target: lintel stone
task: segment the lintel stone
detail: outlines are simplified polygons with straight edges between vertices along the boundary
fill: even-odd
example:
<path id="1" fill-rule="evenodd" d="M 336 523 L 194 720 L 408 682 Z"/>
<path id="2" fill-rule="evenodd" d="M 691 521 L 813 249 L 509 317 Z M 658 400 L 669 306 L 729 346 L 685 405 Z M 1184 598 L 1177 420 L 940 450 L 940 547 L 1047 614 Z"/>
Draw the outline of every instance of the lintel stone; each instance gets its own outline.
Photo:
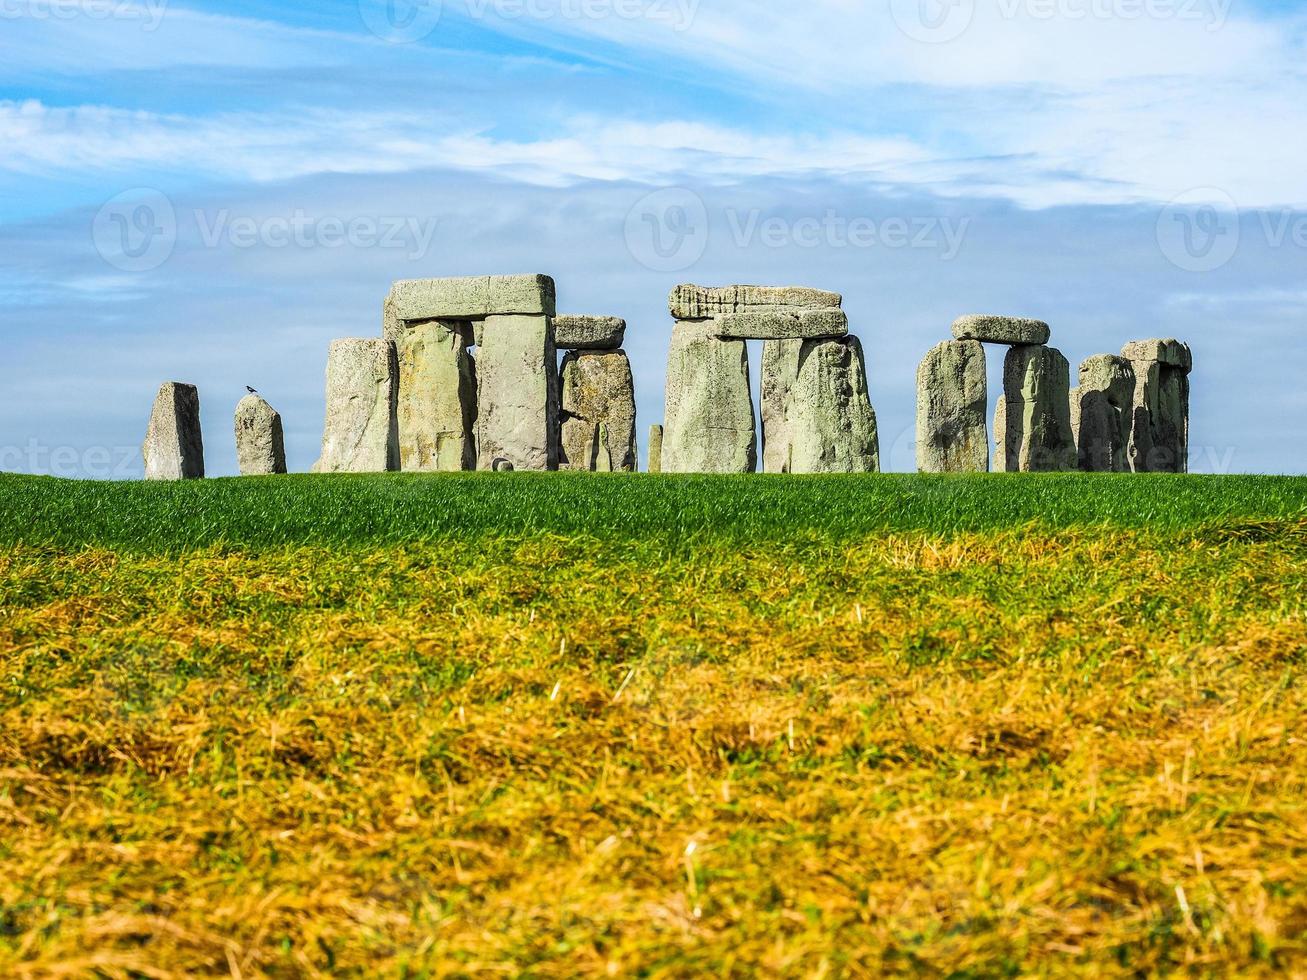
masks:
<path id="1" fill-rule="evenodd" d="M 573 315 L 561 315 L 554 318 L 555 340 L 557 349 L 572 350 L 614 350 L 622 347 L 627 321 L 616 317 Z"/>
<path id="2" fill-rule="evenodd" d="M 838 309 L 842 304 L 842 297 L 836 293 L 804 287 L 771 287 L 743 285 L 710 288 L 685 283 L 674 288 L 669 296 L 669 309 L 676 320 L 707 320 L 724 314 L 768 312 L 778 309 Z"/>
<path id="3" fill-rule="evenodd" d="M 1125 345 L 1121 355 L 1132 362 L 1157 362 L 1166 366 L 1179 368 L 1188 374 L 1192 369 L 1192 353 L 1188 345 L 1173 338 L 1153 339 L 1131 342 Z"/>
<path id="4" fill-rule="evenodd" d="M 556 315 L 556 291 L 553 279 L 546 274 L 402 280 L 393 283 L 390 298 L 393 314 L 401 320 L 480 320 L 492 315 Z"/>
<path id="5" fill-rule="evenodd" d="M 958 318 L 952 326 L 953 337 L 958 340 L 975 340 L 985 343 L 1016 345 L 1046 345 L 1051 337 L 1051 327 L 1041 320 L 1003 316 L 971 314 Z"/>

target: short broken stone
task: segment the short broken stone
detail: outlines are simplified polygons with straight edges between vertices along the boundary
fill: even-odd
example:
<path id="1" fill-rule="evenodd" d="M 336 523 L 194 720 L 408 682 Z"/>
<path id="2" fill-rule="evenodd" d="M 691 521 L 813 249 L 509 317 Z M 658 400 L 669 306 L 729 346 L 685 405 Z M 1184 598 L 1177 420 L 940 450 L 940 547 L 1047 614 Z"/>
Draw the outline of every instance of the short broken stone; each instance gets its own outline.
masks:
<path id="1" fill-rule="evenodd" d="M 611 452 L 608 447 L 609 443 L 609 431 L 606 423 L 601 422 L 596 426 L 593 447 L 593 458 L 591 471 L 601 473 L 610 473 L 614 470 Z"/>
<path id="2" fill-rule="evenodd" d="M 249 394 L 239 402 L 235 412 L 235 432 L 239 470 L 242 476 L 273 475 L 287 473 L 282 418 L 263 397 L 257 394 Z"/>
<path id="3" fill-rule="evenodd" d="M 775 310 L 765 312 L 724 314 L 712 320 L 714 335 L 725 339 L 768 340 L 841 338 L 848 334 L 848 316 L 840 309 L 821 309 L 793 311 Z"/>
<path id="4" fill-rule="evenodd" d="M 1077 447 L 1079 469 L 1086 472 L 1122 473 L 1130 470 L 1128 451 L 1132 418 L 1132 407 L 1136 384 L 1134 370 L 1129 360 L 1112 355 L 1099 355 L 1088 359 L 1081 364 L 1079 371 L 1079 386 L 1071 390 L 1070 400 L 1072 429 Z"/>
<path id="5" fill-rule="evenodd" d="M 143 447 L 145 479 L 165 481 L 199 479 L 205 476 L 204 457 L 198 389 L 193 385 L 169 381 L 161 386 L 154 402 Z"/>
<path id="6" fill-rule="evenodd" d="M 312 470 L 318 473 L 352 472 L 357 473 L 393 471 L 399 469 L 397 413 L 398 371 L 395 344 L 383 338 L 338 339 L 331 344 L 326 375 L 326 414 L 321 455 Z"/>
<path id="7" fill-rule="evenodd" d="M 669 306 L 672 316 L 678 320 L 705 320 L 725 314 L 767 312 L 776 309 L 815 309 L 838 308 L 843 304 L 840 294 L 804 287 L 770 287 L 743 285 L 707 288 L 684 283 L 674 288 L 669 296 Z"/>
<path id="8" fill-rule="evenodd" d="M 622 346 L 626 329 L 626 320 L 615 317 L 568 315 L 560 315 L 554 319 L 555 341 L 556 347 L 561 350 L 614 350 Z"/>
<path id="9" fill-rule="evenodd" d="M 1047 323 L 1032 319 L 976 314 L 961 317 L 953 323 L 952 332 L 956 340 L 975 340 L 985 343 L 1016 345 L 1046 345 L 1051 337 L 1051 329 Z"/>
<path id="10" fill-rule="evenodd" d="M 649 439 L 648 462 L 648 473 L 653 474 L 660 474 L 662 470 L 662 453 L 664 430 L 663 425 L 654 425 L 650 427 Z"/>

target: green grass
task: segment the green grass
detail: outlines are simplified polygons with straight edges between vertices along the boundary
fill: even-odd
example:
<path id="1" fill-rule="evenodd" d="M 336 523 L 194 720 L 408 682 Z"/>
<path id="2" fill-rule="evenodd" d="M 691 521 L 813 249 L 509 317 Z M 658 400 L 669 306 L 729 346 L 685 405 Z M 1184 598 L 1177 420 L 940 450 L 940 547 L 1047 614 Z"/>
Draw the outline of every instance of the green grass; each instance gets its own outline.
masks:
<path id="1" fill-rule="evenodd" d="M 1249 478 L 656 478 L 513 476 L 295 478 L 153 486 L 0 477 L 0 976 L 711 976 L 1303 975 L 1307 954 L 1307 480 Z"/>
<path id="2" fill-rule="evenodd" d="M 1165 530 L 1214 522 L 1296 518 L 1307 515 L 1307 478 L 1047 475 L 968 477 L 897 476 L 797 477 L 686 477 L 465 474 L 435 478 L 416 476 L 307 476 L 169 484 L 64 482 L 32 477 L 0 476 L 0 547 L 17 543 L 73 548 L 87 545 L 173 552 L 219 544 L 255 549 L 310 544 L 341 547 L 367 547 L 455 538 L 545 533 L 625 540 L 693 541 L 704 539 L 786 541 L 797 537 L 852 541 L 869 534 L 903 531 L 957 532 L 994 530 L 1034 524 L 1049 528 L 1102 525 Z"/>

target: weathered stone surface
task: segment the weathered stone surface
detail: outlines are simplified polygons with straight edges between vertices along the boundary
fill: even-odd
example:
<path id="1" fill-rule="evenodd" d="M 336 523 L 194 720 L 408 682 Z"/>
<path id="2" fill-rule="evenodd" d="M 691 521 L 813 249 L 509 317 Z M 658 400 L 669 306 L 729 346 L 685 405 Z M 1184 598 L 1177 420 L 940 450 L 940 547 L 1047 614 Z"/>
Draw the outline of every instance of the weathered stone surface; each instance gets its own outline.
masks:
<path id="1" fill-rule="evenodd" d="M 549 316 L 497 315 L 486 318 L 477 357 L 478 405 L 477 418 L 478 470 L 497 469 L 496 462 L 507 461 L 516 471 L 551 470 L 558 469 L 559 409 L 558 371 L 552 324 Z"/>
<path id="2" fill-rule="evenodd" d="M 765 340 L 839 338 L 848 334 L 848 315 L 838 309 L 792 311 L 776 310 L 759 313 L 745 313 L 723 314 L 713 320 L 715 335 L 725 339 L 742 339 Z"/>
<path id="3" fill-rule="evenodd" d="M 287 473 L 282 418 L 264 398 L 256 394 L 249 394 L 238 403 L 234 420 L 239 472 L 244 476 L 283 474 Z"/>
<path id="4" fill-rule="evenodd" d="M 757 468 L 757 446 L 746 342 L 714 337 L 711 323 L 680 321 L 674 326 L 669 352 L 666 388 L 666 415 L 661 466 L 665 473 L 750 473 Z"/>
<path id="5" fill-rule="evenodd" d="M 985 352 L 980 342 L 972 340 L 942 342 L 930 351 L 920 364 L 917 375 L 916 453 L 918 471 L 925 473 L 983 473 L 989 471 L 989 450 L 986 417 L 988 402 Z"/>
<path id="6" fill-rule="evenodd" d="M 1122 356 L 1133 362 L 1148 361 L 1157 361 L 1166 366 L 1179 368 L 1188 374 L 1192 369 L 1192 352 L 1188 345 L 1173 338 L 1165 338 L 1130 342 L 1123 347 Z"/>
<path id="7" fill-rule="evenodd" d="M 603 426 L 606 438 L 604 449 L 613 471 L 633 472 L 637 467 L 636 442 L 636 409 L 632 371 L 627 355 L 621 351 L 590 352 L 572 351 L 564 356 L 561 372 L 561 439 L 559 468 L 569 470 L 591 470 L 595 467 L 594 439 L 597 428 Z"/>
<path id="8" fill-rule="evenodd" d="M 561 350 L 615 350 L 622 346 L 626 329 L 626 320 L 614 317 L 570 315 L 560 315 L 554 319 L 555 339 L 556 347 Z"/>
<path id="9" fill-rule="evenodd" d="M 961 317 L 953 323 L 952 332 L 956 340 L 975 340 L 985 343 L 1016 345 L 1046 345 L 1051 337 L 1051 329 L 1047 323 L 1033 319 L 974 314 Z"/>
<path id="10" fill-rule="evenodd" d="M 765 341 L 762 350 L 760 392 L 760 411 L 762 427 L 762 472 L 777 474 L 787 472 L 790 460 L 790 430 L 787 414 L 787 402 L 790 390 L 798 376 L 800 355 L 804 341 L 795 339 Z"/>
<path id="11" fill-rule="evenodd" d="M 331 344 L 326 375 L 326 415 L 321 456 L 313 468 L 313 472 L 379 472 L 399 469 L 397 414 L 398 369 L 394 342 L 382 338 L 336 340 Z"/>
<path id="12" fill-rule="evenodd" d="M 840 308 L 843 299 L 839 294 L 805 287 L 769 287 L 742 285 L 709 288 L 688 284 L 674 287 L 668 299 L 672 316 L 678 320 L 703 320 L 726 314 L 768 312 L 777 308 L 794 310 L 809 309 Z"/>
<path id="13" fill-rule="evenodd" d="M 408 472 L 450 472 L 476 469 L 475 429 L 477 398 L 476 367 L 468 348 L 471 341 L 470 323 L 457 321 L 406 321 L 397 345 L 399 376 L 397 418 L 401 470 Z"/>
<path id="14" fill-rule="evenodd" d="M 663 425 L 655 425 L 650 427 L 649 441 L 648 470 L 649 474 L 660 474 L 662 470 L 662 454 L 664 430 Z"/>
<path id="15" fill-rule="evenodd" d="M 800 350 L 797 372 L 785 399 L 786 430 L 788 438 L 787 460 L 782 472 L 802 474 L 879 472 L 879 442 L 876 416 L 869 398 L 863 352 L 858 338 L 805 340 Z"/>
<path id="16" fill-rule="evenodd" d="M 478 320 L 493 315 L 519 314 L 555 316 L 556 294 L 554 281 L 548 275 L 528 275 L 402 280 L 394 283 L 390 295 L 394 316 L 402 320 L 430 320 L 439 319 Z"/>
<path id="17" fill-rule="evenodd" d="M 1045 346 L 1013 346 L 1008 352 L 1004 367 L 1004 393 L 995 420 L 997 451 L 994 469 L 1007 472 L 1045 472 L 1068 471 L 1077 469 L 1077 454 L 1070 420 L 1069 363 L 1058 350 Z"/>
<path id="18" fill-rule="evenodd" d="M 154 402 L 143 447 L 146 480 L 179 480 L 204 478 L 205 472 L 198 389 L 192 385 L 169 381 L 161 386 Z"/>
<path id="19" fill-rule="evenodd" d="M 1123 350 L 1124 355 L 1143 354 L 1144 358 L 1131 360 L 1136 382 L 1132 405 L 1131 432 L 1128 454 L 1133 472 L 1188 473 L 1190 389 L 1189 373 L 1192 367 L 1192 357 L 1187 346 L 1175 340 L 1152 340 L 1128 343 Z"/>
<path id="20" fill-rule="evenodd" d="M 1134 370 L 1129 360 L 1112 355 L 1099 355 L 1088 359 L 1081 364 L 1079 371 L 1079 386 L 1071 391 L 1071 424 L 1078 451 L 1078 466 L 1084 472 L 1130 472 L 1128 451 L 1135 383 Z"/>

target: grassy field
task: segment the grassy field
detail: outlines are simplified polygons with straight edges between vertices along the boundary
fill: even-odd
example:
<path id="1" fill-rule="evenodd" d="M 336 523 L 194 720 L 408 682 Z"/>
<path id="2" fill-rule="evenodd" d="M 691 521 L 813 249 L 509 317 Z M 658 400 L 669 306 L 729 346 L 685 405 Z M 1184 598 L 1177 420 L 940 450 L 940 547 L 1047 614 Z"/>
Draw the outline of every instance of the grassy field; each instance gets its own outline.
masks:
<path id="1" fill-rule="evenodd" d="M 674 478 L 513 476 L 294 478 L 160 486 L 85 484 L 0 476 L 0 976 L 685 976 L 1305 974 L 1307 952 L 1307 479 L 1087 477 Z"/>

